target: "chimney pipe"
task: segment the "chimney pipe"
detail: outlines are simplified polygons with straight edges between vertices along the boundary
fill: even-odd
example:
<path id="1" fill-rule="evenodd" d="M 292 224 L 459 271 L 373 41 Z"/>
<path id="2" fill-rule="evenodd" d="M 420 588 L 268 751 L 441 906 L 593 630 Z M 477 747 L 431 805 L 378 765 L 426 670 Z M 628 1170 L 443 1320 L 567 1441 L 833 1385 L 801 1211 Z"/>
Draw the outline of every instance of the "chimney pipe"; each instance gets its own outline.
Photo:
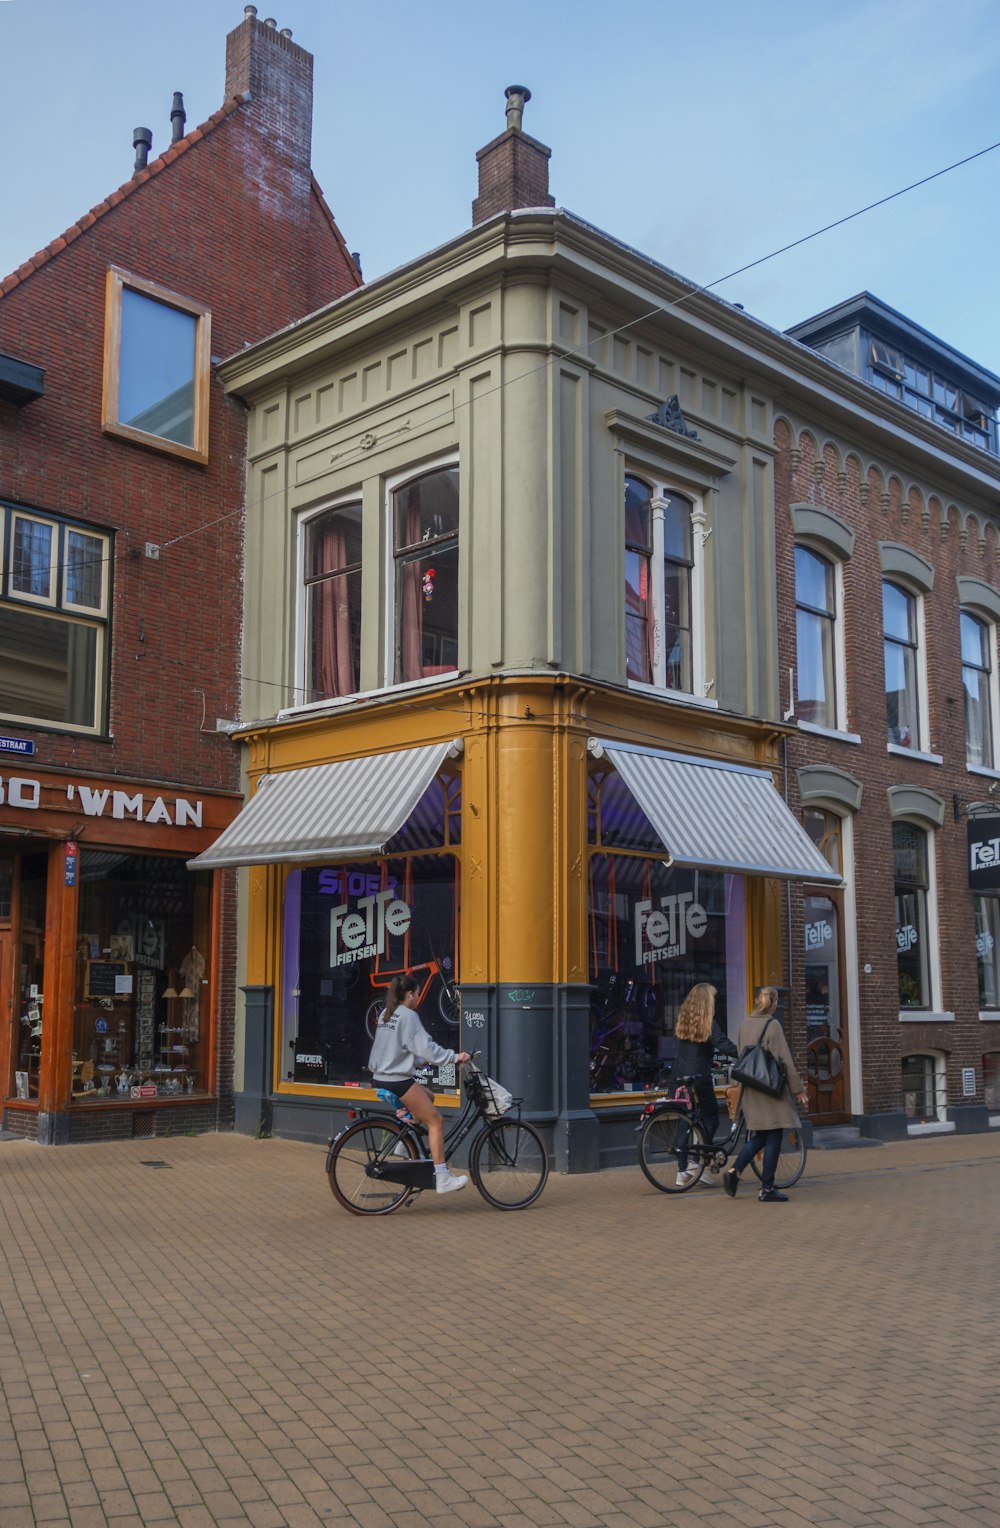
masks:
<path id="1" fill-rule="evenodd" d="M 258 13 L 256 5 L 246 4 L 244 10 L 244 15 L 245 19 L 255 19 Z"/>
<path id="2" fill-rule="evenodd" d="M 276 19 L 272 17 L 267 17 L 264 22 L 264 26 L 272 30 L 277 30 L 277 23 Z"/>
<path id="3" fill-rule="evenodd" d="M 184 137 L 184 125 L 186 121 L 186 113 L 184 107 L 183 96 L 182 92 L 174 92 L 172 108 L 170 113 L 171 127 L 171 141 L 175 143 Z"/>
<path id="4" fill-rule="evenodd" d="M 135 151 L 134 174 L 146 168 L 153 137 L 151 129 L 138 125 L 134 130 L 133 137 L 133 146 Z"/>
<path id="5" fill-rule="evenodd" d="M 281 28 L 279 35 L 291 41 L 293 35 L 291 28 Z"/>
<path id="6" fill-rule="evenodd" d="M 530 88 L 520 85 L 513 85 L 506 88 L 505 93 L 507 101 L 506 114 L 508 130 L 522 131 L 523 108 L 531 98 Z"/>
<path id="7" fill-rule="evenodd" d="M 362 269 L 360 252 L 355 251 L 351 253 L 351 258 L 356 268 L 359 277 L 363 276 Z"/>

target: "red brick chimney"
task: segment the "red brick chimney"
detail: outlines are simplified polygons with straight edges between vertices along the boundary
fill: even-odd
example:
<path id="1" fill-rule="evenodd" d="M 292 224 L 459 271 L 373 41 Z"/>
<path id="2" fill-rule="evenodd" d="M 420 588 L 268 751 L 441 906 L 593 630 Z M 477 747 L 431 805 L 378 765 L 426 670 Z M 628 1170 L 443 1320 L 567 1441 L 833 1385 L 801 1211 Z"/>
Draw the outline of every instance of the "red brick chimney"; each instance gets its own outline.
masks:
<path id="1" fill-rule="evenodd" d="M 247 91 L 265 117 L 270 138 L 293 162 L 306 168 L 310 166 L 313 93 L 313 56 L 293 41 L 290 29 L 278 30 L 275 19 L 257 20 L 257 6 L 248 3 L 243 22 L 228 35 L 226 49 L 226 99 Z"/>
<path id="2" fill-rule="evenodd" d="M 528 87 L 513 85 L 506 89 L 507 130 L 478 151 L 479 194 L 472 206 L 472 220 L 474 226 L 502 211 L 556 205 L 548 190 L 548 164 L 551 149 L 522 131 L 523 108 L 532 95 Z"/>

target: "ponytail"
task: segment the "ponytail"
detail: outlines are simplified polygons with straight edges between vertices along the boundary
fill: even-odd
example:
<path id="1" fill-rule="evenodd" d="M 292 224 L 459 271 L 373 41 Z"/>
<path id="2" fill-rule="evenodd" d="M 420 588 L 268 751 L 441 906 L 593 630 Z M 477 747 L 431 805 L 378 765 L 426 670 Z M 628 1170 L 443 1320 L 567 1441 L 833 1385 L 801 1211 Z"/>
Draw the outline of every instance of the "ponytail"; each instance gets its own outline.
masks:
<path id="1" fill-rule="evenodd" d="M 409 993 L 418 991 L 419 985 L 415 978 L 411 975 L 405 973 L 393 978 L 390 984 L 385 1008 L 379 1019 L 378 1023 L 385 1023 L 390 1019 L 398 1007 L 403 1004 L 405 998 Z"/>

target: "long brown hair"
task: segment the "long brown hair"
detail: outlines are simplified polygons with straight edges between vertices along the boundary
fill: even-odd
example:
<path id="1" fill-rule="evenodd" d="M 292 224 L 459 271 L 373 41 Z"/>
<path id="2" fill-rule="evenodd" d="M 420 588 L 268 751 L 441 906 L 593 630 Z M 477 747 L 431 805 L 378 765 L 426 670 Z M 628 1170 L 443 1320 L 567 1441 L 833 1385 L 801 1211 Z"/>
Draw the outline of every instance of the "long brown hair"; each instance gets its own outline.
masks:
<path id="1" fill-rule="evenodd" d="M 717 989 L 710 984 L 702 982 L 695 985 L 687 994 L 680 1007 L 675 1026 L 675 1034 L 678 1039 L 702 1043 L 710 1038 L 712 1031 Z"/>
<path id="2" fill-rule="evenodd" d="M 378 1022 L 383 1023 L 389 1020 L 397 1008 L 402 1005 L 407 994 L 418 991 L 420 985 L 413 976 L 408 974 L 404 974 L 393 977 L 389 987 L 385 1008 Z"/>
<path id="3" fill-rule="evenodd" d="M 768 1013 L 776 1009 L 779 997 L 778 989 L 768 986 L 763 986 L 758 989 L 752 1010 L 752 1014 L 761 1014 Z"/>

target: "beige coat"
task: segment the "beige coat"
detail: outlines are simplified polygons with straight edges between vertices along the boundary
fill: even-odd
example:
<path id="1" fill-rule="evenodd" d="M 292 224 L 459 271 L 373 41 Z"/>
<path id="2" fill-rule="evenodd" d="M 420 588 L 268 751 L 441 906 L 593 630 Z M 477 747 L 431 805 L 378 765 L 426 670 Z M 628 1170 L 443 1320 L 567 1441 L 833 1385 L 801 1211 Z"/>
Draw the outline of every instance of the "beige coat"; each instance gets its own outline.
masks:
<path id="1" fill-rule="evenodd" d="M 773 1098 L 759 1091 L 744 1087 L 740 1090 L 739 1106 L 742 1110 L 748 1127 L 751 1132 L 799 1125 L 793 1095 L 803 1091 L 802 1081 L 795 1067 L 781 1024 L 776 1017 L 767 1030 L 764 1042 L 765 1049 L 785 1065 L 788 1087 L 780 1096 Z M 740 1053 L 758 1043 L 771 1015 L 752 1013 L 742 1023 L 739 1030 L 737 1042 Z"/>

